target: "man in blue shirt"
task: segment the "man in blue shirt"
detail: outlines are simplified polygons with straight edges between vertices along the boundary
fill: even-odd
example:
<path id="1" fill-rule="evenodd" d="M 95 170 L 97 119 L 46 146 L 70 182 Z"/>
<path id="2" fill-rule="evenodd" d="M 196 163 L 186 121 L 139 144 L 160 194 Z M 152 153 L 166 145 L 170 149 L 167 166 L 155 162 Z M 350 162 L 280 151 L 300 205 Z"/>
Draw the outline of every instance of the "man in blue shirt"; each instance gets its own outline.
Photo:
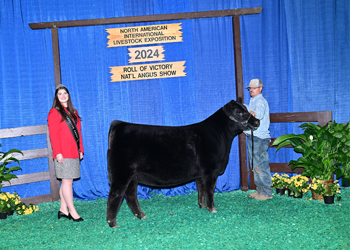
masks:
<path id="1" fill-rule="evenodd" d="M 272 199 L 272 187 L 271 174 L 269 164 L 268 150 L 270 141 L 270 133 L 269 129 L 270 123 L 269 107 L 268 103 L 262 94 L 263 84 L 260 79 L 252 79 L 247 89 L 248 89 L 251 97 L 248 109 L 251 114 L 256 118 L 260 120 L 260 126 L 253 134 L 253 151 L 252 148 L 252 137 L 250 131 L 245 132 L 247 139 L 248 154 L 250 162 L 254 175 L 254 182 L 257 187 L 257 191 L 253 193 L 248 194 L 248 197 L 258 200 L 263 200 Z M 252 156 L 253 158 L 253 164 L 252 161 Z"/>

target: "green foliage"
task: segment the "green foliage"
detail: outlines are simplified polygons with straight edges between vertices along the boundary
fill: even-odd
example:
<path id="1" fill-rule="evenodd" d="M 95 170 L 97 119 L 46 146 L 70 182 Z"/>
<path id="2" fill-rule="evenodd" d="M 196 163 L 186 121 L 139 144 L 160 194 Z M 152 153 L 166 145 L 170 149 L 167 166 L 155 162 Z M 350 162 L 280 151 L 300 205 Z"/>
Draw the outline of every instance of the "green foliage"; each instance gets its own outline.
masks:
<path id="1" fill-rule="evenodd" d="M 339 124 L 334 121 L 333 123 L 329 122 L 324 126 L 316 125 L 312 123 L 304 123 L 300 126 L 304 131 L 304 133 L 299 135 L 291 134 L 283 135 L 279 137 L 274 141 L 273 145 L 277 146 L 276 153 L 282 147 L 290 145 L 292 146 L 295 152 L 303 154 L 296 161 L 292 159 L 289 163 L 292 167 L 293 170 L 298 167 L 304 168 L 302 175 L 322 180 L 331 180 L 332 174 L 336 174 L 337 178 L 346 177 L 344 178 L 350 177 L 350 121 L 346 124 Z"/>
<path id="2" fill-rule="evenodd" d="M 19 160 L 13 157 L 12 156 L 13 153 L 19 153 L 23 155 L 24 154 L 20 151 L 16 149 L 12 149 L 7 152 L 1 152 L 0 150 L 0 192 L 2 187 L 2 182 L 6 181 L 10 182 L 10 180 L 14 178 L 19 178 L 14 174 L 11 173 L 18 170 L 21 170 Z M 6 166 L 12 161 L 14 161 L 18 163 L 18 166 L 16 166 L 9 168 Z M 1 148 L 1 143 L 0 146 Z"/>

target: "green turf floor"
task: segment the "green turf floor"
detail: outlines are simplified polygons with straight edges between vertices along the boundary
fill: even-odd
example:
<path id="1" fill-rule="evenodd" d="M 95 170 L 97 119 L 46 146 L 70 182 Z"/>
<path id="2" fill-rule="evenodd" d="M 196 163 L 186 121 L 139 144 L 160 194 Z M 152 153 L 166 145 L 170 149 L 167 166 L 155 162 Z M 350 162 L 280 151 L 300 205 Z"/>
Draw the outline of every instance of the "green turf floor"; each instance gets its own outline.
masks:
<path id="1" fill-rule="evenodd" d="M 39 211 L 29 215 L 13 215 L 4 220 L 0 220 L 0 249 L 154 249 L 158 250 L 165 249 L 287 249 L 350 249 L 350 188 L 342 188 L 342 201 L 329 205 L 316 200 L 312 200 L 310 191 L 300 199 L 275 194 L 272 200 L 258 201 L 248 198 L 246 192 L 238 191 L 215 194 L 215 203 L 218 213 L 212 215 L 205 209 L 199 209 L 197 202 L 197 193 L 182 196 L 166 197 L 162 195 L 157 195 L 148 200 L 140 200 L 140 205 L 148 218 L 140 220 L 134 216 L 125 201 L 122 205 L 117 217 L 118 229 L 109 228 L 105 218 L 106 210 L 106 200 L 100 199 L 93 201 L 75 201 L 76 207 L 80 214 L 86 221 L 78 223 L 63 218 L 57 221 L 57 214 L 59 207 L 59 202 L 45 203 L 39 204 Z"/>

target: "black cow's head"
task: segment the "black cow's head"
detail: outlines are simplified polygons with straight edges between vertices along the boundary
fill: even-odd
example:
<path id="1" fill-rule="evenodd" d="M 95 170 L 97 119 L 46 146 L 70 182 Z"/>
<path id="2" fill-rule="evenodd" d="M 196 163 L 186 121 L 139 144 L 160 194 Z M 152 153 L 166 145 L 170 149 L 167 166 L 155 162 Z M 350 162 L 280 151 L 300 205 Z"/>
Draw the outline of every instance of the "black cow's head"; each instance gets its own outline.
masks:
<path id="1" fill-rule="evenodd" d="M 246 107 L 242 103 L 242 99 L 238 97 L 237 101 L 232 100 L 223 107 L 223 109 L 228 118 L 242 125 L 244 131 L 249 130 L 255 130 L 259 127 L 260 123 L 260 121 L 250 114 Z"/>

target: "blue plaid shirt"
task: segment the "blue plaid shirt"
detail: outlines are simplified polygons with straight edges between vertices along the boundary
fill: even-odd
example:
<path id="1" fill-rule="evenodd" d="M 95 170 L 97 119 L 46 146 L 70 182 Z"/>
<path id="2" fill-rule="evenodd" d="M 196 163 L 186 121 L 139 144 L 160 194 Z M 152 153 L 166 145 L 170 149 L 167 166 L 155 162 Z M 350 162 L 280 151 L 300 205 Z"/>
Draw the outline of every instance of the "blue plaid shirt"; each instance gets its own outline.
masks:
<path id="1" fill-rule="evenodd" d="M 258 129 L 253 132 L 254 136 L 264 139 L 270 138 L 270 133 L 269 129 L 270 123 L 269 106 L 268 103 L 261 93 L 253 98 L 250 99 L 249 107 L 248 105 L 247 107 L 249 111 L 254 111 L 255 113 L 255 118 L 259 119 L 260 121 L 260 125 Z M 251 131 L 246 131 L 245 134 L 251 134 Z"/>

